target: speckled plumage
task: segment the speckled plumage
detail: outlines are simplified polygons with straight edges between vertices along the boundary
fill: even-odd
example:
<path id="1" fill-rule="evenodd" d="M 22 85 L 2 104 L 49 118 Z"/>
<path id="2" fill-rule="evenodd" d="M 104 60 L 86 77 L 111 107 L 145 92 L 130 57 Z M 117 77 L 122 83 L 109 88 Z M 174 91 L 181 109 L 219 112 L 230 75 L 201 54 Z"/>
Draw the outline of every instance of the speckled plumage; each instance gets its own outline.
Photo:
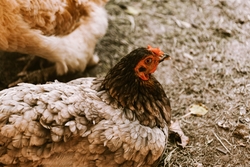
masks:
<path id="1" fill-rule="evenodd" d="M 104 78 L 99 79 L 91 78 L 80 78 L 67 83 L 54 82 L 42 85 L 36 85 L 23 83 L 18 86 L 0 91 L 0 163 L 9 165 L 26 166 L 58 166 L 111 167 L 116 167 L 120 166 L 129 167 L 140 167 L 155 166 L 163 152 L 168 138 L 168 125 L 170 113 L 162 120 L 163 122 L 150 125 L 143 125 L 145 119 L 151 119 L 151 117 L 138 120 L 136 112 L 144 112 L 144 110 L 133 111 L 111 97 L 108 90 L 103 89 Z M 171 112 L 167 102 L 166 109 Z M 156 110 L 154 114 L 161 114 Z M 164 92 L 164 98 L 167 98 Z"/>
<path id="2" fill-rule="evenodd" d="M 42 57 L 50 61 L 55 63 L 57 72 L 59 74 L 63 74 L 68 72 L 83 71 L 87 65 L 93 65 L 97 63 L 99 59 L 94 53 L 95 46 L 98 41 L 105 33 L 108 25 L 106 12 L 104 6 L 108 0 L 0 0 L 0 50 L 11 52 L 18 52 Z"/>

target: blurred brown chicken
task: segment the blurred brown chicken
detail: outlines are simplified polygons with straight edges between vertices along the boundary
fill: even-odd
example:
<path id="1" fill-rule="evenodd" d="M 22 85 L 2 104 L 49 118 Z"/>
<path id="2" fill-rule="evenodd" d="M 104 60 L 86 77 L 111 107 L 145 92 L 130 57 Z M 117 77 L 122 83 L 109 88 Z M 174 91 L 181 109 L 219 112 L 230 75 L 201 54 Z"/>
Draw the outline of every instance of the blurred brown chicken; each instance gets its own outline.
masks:
<path id="1" fill-rule="evenodd" d="M 87 65 L 95 65 L 99 60 L 98 56 L 94 54 L 95 45 L 98 41 L 105 33 L 108 25 L 106 12 L 104 6 L 108 0 L 0 0 L 0 50 L 10 52 L 17 52 L 41 57 L 55 63 L 54 71 L 61 75 L 67 73 L 67 72 L 84 71 Z"/>
<path id="2" fill-rule="evenodd" d="M 54 82 L 42 85 L 37 85 L 22 83 L 15 87 L 0 91 L 0 163 L 11 166 L 51 166 L 55 167 L 68 166 L 97 167 L 143 167 L 156 166 L 160 158 L 164 151 L 168 138 L 168 134 L 171 117 L 171 110 L 169 100 L 164 91 L 160 83 L 156 80 L 152 74 L 157 68 L 158 64 L 169 57 L 157 48 L 153 48 L 149 46 L 148 48 L 140 48 L 136 49 L 120 60 L 108 73 L 105 78 L 80 78 L 67 83 Z"/>

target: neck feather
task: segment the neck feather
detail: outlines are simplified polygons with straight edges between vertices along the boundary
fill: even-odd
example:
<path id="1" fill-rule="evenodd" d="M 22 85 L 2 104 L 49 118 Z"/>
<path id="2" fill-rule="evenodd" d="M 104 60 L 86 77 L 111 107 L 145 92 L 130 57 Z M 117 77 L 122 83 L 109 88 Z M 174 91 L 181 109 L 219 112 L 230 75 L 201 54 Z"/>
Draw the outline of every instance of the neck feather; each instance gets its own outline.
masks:
<path id="1" fill-rule="evenodd" d="M 146 126 L 154 127 L 156 126 L 160 127 L 164 127 L 166 124 L 170 125 L 171 113 L 170 102 L 163 89 L 160 83 L 151 75 L 149 80 L 145 81 L 142 80 L 132 73 L 122 77 L 120 72 L 118 76 L 114 76 L 113 72 L 111 76 L 109 72 L 105 79 L 99 81 L 98 91 L 101 92 L 100 96 L 106 103 L 115 107 L 122 107 L 128 119 L 133 120 L 137 119 L 142 124 Z"/>

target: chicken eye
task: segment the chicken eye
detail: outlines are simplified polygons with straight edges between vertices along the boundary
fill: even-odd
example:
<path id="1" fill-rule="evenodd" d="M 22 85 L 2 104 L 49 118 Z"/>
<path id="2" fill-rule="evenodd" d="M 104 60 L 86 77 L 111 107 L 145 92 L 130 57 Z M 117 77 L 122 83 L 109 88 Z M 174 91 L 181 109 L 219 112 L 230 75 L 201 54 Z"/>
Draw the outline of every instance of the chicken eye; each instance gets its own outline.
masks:
<path id="1" fill-rule="evenodd" d="M 145 59 L 145 64 L 147 64 L 147 65 L 152 63 L 152 58 L 147 58 L 149 59 Z"/>

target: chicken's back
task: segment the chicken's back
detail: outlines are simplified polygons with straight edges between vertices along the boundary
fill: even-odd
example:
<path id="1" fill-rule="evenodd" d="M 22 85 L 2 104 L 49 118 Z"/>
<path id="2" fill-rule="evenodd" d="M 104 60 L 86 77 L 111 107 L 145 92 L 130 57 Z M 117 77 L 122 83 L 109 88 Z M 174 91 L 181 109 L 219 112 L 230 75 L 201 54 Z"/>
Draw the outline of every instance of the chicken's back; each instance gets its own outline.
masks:
<path id="1" fill-rule="evenodd" d="M 157 127 L 152 128 L 141 125 L 137 119 L 128 120 L 122 108 L 117 108 L 107 104 L 100 99 L 99 95 L 105 92 L 97 92 L 90 88 L 93 82 L 93 78 L 82 78 L 67 84 L 58 82 L 43 85 L 23 84 L 0 92 L 0 163 L 8 165 L 27 166 L 81 166 L 92 167 L 144 166 L 153 166 L 157 161 L 163 152 L 167 138 L 167 127 L 161 129 Z"/>

